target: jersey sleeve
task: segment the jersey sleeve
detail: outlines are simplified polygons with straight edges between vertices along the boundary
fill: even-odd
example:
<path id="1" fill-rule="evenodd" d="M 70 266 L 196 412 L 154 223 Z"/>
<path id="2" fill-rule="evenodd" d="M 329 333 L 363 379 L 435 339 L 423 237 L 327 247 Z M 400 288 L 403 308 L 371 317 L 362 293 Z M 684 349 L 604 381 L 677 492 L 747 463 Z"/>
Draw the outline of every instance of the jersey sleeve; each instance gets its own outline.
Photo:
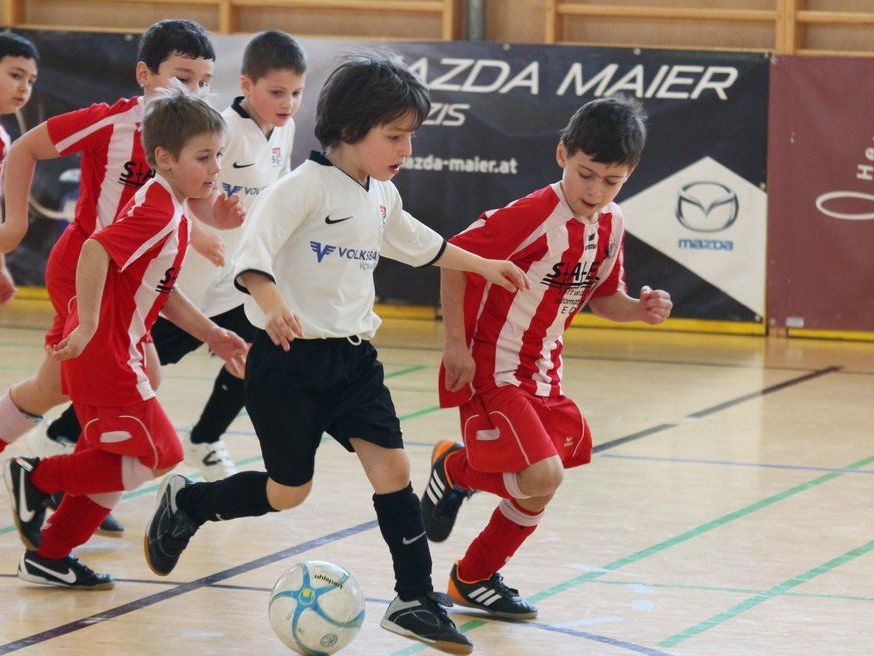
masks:
<path id="1" fill-rule="evenodd" d="M 403 209 L 399 194 L 392 184 L 391 189 L 392 196 L 387 214 L 387 219 L 380 251 L 382 255 L 415 267 L 427 266 L 439 259 L 445 249 L 445 240 L 438 233 L 415 218 Z"/>
<path id="2" fill-rule="evenodd" d="M 541 224 L 545 217 L 539 202 L 535 202 L 530 196 L 519 200 L 501 209 L 485 212 L 465 230 L 450 239 L 450 243 L 468 251 L 489 259 L 509 259 Z"/>
<path id="3" fill-rule="evenodd" d="M 173 232 L 176 228 L 174 221 L 175 209 L 167 191 L 153 184 L 150 188 L 142 188 L 147 193 L 135 196 L 121 212 L 115 222 L 95 232 L 91 237 L 96 240 L 105 248 L 111 260 L 121 272 Z"/>
<path id="4" fill-rule="evenodd" d="M 101 128 L 105 127 L 109 123 L 103 123 L 109 114 L 110 106 L 105 103 L 95 103 L 88 107 L 63 114 L 47 119 L 46 124 L 50 138 L 59 154 L 65 156 L 88 149 L 94 141 Z"/>
<path id="5" fill-rule="evenodd" d="M 252 213 L 244 222 L 239 249 L 236 254 L 233 268 L 234 284 L 242 292 L 249 293 L 247 288 L 237 279 L 240 274 L 248 272 L 261 273 L 275 282 L 274 263 L 277 254 L 307 216 L 311 215 L 321 203 L 324 191 L 293 174 L 269 187 L 255 205 Z"/>

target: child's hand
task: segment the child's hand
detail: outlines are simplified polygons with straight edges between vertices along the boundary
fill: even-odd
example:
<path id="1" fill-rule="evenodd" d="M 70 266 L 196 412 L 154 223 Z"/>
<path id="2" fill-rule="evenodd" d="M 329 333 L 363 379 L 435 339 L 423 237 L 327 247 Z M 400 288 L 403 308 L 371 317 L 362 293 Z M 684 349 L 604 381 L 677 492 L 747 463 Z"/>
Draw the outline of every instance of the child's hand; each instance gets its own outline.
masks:
<path id="1" fill-rule="evenodd" d="M 639 303 L 643 316 L 642 320 L 648 324 L 655 325 L 662 323 L 670 314 L 672 307 L 672 303 L 669 293 L 663 290 L 653 290 L 648 286 L 643 286 L 640 293 Z"/>
<path id="2" fill-rule="evenodd" d="M 445 380 L 446 388 L 451 392 L 455 392 L 471 384 L 475 373 L 475 362 L 465 344 L 451 344 L 447 342 L 444 347 L 443 362 L 445 373 Z"/>
<path id="3" fill-rule="evenodd" d="M 294 313 L 284 305 L 268 313 L 265 324 L 265 330 L 268 336 L 274 344 L 281 347 L 286 352 L 290 351 L 292 341 L 296 338 L 303 338 L 303 333 L 302 328 L 298 319 Z"/>
<path id="4" fill-rule="evenodd" d="M 191 244 L 194 249 L 217 267 L 223 267 L 225 262 L 224 255 L 224 244 L 217 231 L 202 226 L 201 228 L 192 232 L 191 240 Z"/>
<path id="5" fill-rule="evenodd" d="M 524 272 L 511 262 L 506 260 L 487 260 L 486 266 L 481 273 L 486 279 L 495 284 L 499 285 L 505 289 L 512 292 L 519 290 L 526 290 L 530 289 L 530 283 Z"/>
<path id="6" fill-rule="evenodd" d="M 214 227 L 224 230 L 236 228 L 242 225 L 246 216 L 246 211 L 238 196 L 234 195 L 229 197 L 225 193 L 221 193 L 216 197 L 213 207 L 213 219 Z"/>
<path id="7" fill-rule="evenodd" d="M 12 277 L 6 266 L 0 266 L 0 307 L 13 299 L 17 291 Z"/>
<path id="8" fill-rule="evenodd" d="M 223 328 L 216 327 L 207 343 L 210 351 L 226 362 L 228 371 L 238 378 L 243 378 L 245 369 L 245 358 L 248 351 L 249 345 L 236 334 Z"/>
<path id="9" fill-rule="evenodd" d="M 50 357 L 54 360 L 59 361 L 68 360 L 79 356 L 89 343 L 95 331 L 90 331 L 79 325 L 57 344 L 51 347 Z"/>

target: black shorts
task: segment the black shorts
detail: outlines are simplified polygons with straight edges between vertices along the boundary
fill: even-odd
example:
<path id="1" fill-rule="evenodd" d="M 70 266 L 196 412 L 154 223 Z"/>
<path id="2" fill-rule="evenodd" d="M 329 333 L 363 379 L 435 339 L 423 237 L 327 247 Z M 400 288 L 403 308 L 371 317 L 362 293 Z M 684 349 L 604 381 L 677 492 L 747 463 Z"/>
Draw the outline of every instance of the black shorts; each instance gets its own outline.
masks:
<path id="1" fill-rule="evenodd" d="M 160 315 L 151 329 L 151 334 L 159 357 L 160 365 L 178 363 L 184 356 L 200 347 L 204 343 Z M 211 317 L 216 324 L 235 333 L 248 343 L 251 343 L 257 330 L 247 319 L 242 304 L 230 311 Z"/>
<path id="2" fill-rule="evenodd" d="M 366 341 L 355 344 L 346 339 L 294 340 L 288 353 L 272 343 L 264 331 L 258 330 L 247 358 L 245 395 L 246 407 L 259 439 L 266 469 L 271 479 L 283 485 L 300 486 L 313 478 L 315 455 L 323 433 L 327 432 L 349 451 L 353 451 L 349 439 L 355 437 L 386 448 L 403 448 L 401 427 L 388 389 L 384 383 L 384 372 L 374 347 Z"/>

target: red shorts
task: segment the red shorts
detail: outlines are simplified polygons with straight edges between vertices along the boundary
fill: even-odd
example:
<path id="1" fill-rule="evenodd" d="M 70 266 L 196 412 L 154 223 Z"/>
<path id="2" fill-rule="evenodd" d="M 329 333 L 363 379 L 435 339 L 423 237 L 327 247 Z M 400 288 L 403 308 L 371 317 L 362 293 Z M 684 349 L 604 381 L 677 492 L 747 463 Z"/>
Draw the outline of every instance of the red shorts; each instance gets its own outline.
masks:
<path id="1" fill-rule="evenodd" d="M 510 385 L 490 390 L 474 397 L 460 408 L 462 434 L 471 466 L 478 471 L 516 473 L 535 463 L 555 455 L 560 457 L 565 468 L 575 467 L 590 462 L 592 447 L 591 434 L 587 422 L 574 401 L 567 397 L 540 397 L 532 395 L 514 386 Z"/>
<path id="2" fill-rule="evenodd" d="M 60 342 L 63 337 L 66 323 L 71 310 L 72 302 L 76 294 L 75 283 L 76 270 L 80 252 L 86 238 L 82 234 L 75 224 L 70 224 L 53 247 L 47 262 L 45 274 L 46 287 L 55 312 L 51 326 L 45 337 L 46 346 L 52 346 Z"/>
<path id="3" fill-rule="evenodd" d="M 84 446 L 136 458 L 145 466 L 151 469 L 171 468 L 183 460 L 183 453 L 181 443 L 175 429 L 156 398 L 152 398 L 135 405 L 122 407 L 104 407 L 73 403 L 82 429 L 80 441 Z"/>

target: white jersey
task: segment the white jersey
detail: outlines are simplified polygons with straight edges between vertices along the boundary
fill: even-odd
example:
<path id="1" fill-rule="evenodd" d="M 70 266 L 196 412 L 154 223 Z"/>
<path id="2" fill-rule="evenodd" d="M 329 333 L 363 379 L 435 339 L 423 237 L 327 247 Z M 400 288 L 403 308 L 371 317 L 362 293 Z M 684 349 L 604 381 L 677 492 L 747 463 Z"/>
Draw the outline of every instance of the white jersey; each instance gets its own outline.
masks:
<path id="1" fill-rule="evenodd" d="M 370 340 L 381 322 L 373 310 L 375 295 L 373 272 L 381 254 L 415 267 L 434 263 L 444 253 L 445 239 L 403 210 L 399 193 L 392 183 L 370 179 L 367 185 L 362 185 L 332 164 L 321 154 L 312 152 L 309 159 L 269 188 L 244 226 L 242 240 L 234 265 L 235 276 L 248 271 L 256 271 L 271 278 L 288 306 L 299 318 L 306 339 L 356 336 Z M 246 316 L 255 326 L 264 329 L 266 316 L 254 300 L 247 296 L 245 306 Z"/>
<path id="2" fill-rule="evenodd" d="M 221 113 L 227 125 L 227 140 L 220 174 L 221 190 L 229 196 L 238 195 L 248 214 L 263 190 L 290 169 L 290 160 L 295 130 L 293 119 L 282 127 L 275 127 L 268 139 L 257 124 L 240 105 L 243 98 L 239 97 Z M 243 305 L 244 297 L 234 286 L 231 260 L 239 242 L 242 228 L 218 231 L 225 245 L 225 267 L 218 268 L 192 248 L 189 252 L 177 285 L 192 302 L 209 318 Z"/>

